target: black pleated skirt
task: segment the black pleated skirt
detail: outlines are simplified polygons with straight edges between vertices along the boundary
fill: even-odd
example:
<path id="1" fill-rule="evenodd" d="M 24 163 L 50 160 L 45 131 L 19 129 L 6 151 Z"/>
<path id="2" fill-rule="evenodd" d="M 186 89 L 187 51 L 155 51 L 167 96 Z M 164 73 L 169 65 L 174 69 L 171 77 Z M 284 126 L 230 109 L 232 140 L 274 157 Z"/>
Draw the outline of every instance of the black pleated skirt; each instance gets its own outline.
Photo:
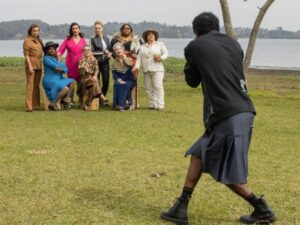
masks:
<path id="1" fill-rule="evenodd" d="M 247 183 L 248 169 L 248 151 L 251 139 L 254 119 L 254 114 L 250 112 L 243 112 L 226 119 L 214 125 L 207 130 L 205 132 L 193 145 L 186 153 L 185 156 L 192 155 L 202 159 L 202 171 L 209 174 L 217 181 L 226 184 L 243 184 Z"/>

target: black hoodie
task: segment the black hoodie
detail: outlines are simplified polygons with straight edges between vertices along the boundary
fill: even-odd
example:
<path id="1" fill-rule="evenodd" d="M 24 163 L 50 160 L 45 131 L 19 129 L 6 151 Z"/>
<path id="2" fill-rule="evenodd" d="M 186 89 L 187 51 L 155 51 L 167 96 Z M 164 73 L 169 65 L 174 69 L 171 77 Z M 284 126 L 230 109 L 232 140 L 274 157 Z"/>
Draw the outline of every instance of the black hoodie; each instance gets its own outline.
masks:
<path id="1" fill-rule="evenodd" d="M 243 70 L 243 51 L 237 41 L 224 34 L 222 34 L 216 31 L 212 31 L 204 35 L 199 36 L 195 40 L 191 41 L 185 49 L 185 54 L 186 62 L 184 70 L 186 82 L 190 86 L 196 88 L 201 82 L 204 99 L 203 115 L 206 129 L 207 128 L 235 114 L 243 112 L 251 112 L 255 113 L 254 105 L 248 95 Z"/>

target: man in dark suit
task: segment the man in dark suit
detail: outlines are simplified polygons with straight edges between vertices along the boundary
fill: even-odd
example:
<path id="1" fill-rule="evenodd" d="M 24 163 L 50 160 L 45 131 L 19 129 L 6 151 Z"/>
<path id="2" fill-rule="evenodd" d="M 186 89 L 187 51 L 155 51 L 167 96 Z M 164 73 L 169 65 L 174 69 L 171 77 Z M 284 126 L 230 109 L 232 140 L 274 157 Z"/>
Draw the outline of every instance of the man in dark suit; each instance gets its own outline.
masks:
<path id="1" fill-rule="evenodd" d="M 188 223 L 187 211 L 189 200 L 203 172 L 208 173 L 217 181 L 223 183 L 235 193 L 250 203 L 255 208 L 251 215 L 240 216 L 240 221 L 247 224 L 261 223 L 262 221 L 271 223 L 276 220 L 275 215 L 264 198 L 256 196 L 247 185 L 248 167 L 248 151 L 252 133 L 255 110 L 253 103 L 248 95 L 243 70 L 243 52 L 237 41 L 224 34 L 219 33 L 219 21 L 217 17 L 211 13 L 205 12 L 197 16 L 193 21 L 193 29 L 196 36 L 195 40 L 191 41 L 185 49 L 185 53 L 186 63 L 184 71 L 187 84 L 194 88 L 198 87 L 201 83 L 204 99 L 203 112 L 203 118 L 205 126 L 205 132 L 186 153 L 186 156 L 191 155 L 191 160 L 183 190 L 181 195 L 173 206 L 168 211 L 160 213 L 163 219 L 177 223 Z"/>
<path id="2" fill-rule="evenodd" d="M 102 80 L 102 92 L 105 97 L 106 97 L 109 86 L 109 61 L 111 56 L 111 52 L 109 50 L 109 40 L 107 36 L 103 35 L 103 23 L 100 21 L 96 21 L 94 24 L 95 35 L 91 40 L 91 49 L 94 55 L 98 62 L 99 68 L 99 72 L 98 77 L 99 81 Z M 101 105 L 104 106 L 108 105 L 108 103 L 99 101 Z M 100 77 L 100 73 L 101 75 L 101 80 Z"/>

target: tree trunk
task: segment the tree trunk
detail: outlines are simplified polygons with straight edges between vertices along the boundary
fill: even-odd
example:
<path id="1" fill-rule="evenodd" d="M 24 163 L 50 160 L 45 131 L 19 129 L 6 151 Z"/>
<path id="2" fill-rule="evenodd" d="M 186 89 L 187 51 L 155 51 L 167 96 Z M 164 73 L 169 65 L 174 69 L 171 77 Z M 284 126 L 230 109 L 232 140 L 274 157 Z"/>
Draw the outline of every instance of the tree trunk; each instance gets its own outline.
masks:
<path id="1" fill-rule="evenodd" d="M 236 39 L 237 39 L 236 35 L 232 26 L 231 18 L 230 14 L 227 0 L 220 0 L 220 4 L 221 4 L 223 18 L 225 30 L 227 34 L 228 35 L 233 38 Z"/>
<path id="2" fill-rule="evenodd" d="M 247 73 L 250 65 L 254 49 L 256 41 L 257 34 L 259 30 L 260 25 L 267 11 L 272 4 L 275 0 L 267 0 L 263 6 L 260 10 L 259 14 L 257 16 L 252 29 L 248 44 L 244 60 L 243 64 L 244 68 L 244 72 Z M 221 2 L 223 1 L 221 0 L 220 0 Z"/>

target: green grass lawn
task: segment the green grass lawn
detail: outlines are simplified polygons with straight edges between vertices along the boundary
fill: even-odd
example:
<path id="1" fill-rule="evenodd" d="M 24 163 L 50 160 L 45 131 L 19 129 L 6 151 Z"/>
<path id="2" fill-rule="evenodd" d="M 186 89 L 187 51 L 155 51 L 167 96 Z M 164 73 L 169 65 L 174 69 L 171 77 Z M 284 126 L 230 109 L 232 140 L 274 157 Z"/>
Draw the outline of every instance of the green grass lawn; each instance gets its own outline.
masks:
<path id="1" fill-rule="evenodd" d="M 178 66 L 173 67 L 167 64 L 168 70 L 165 83 L 165 112 L 150 111 L 146 109 L 147 101 L 144 91 L 141 76 L 139 88 L 139 110 L 122 113 L 105 108 L 95 112 L 86 112 L 76 109 L 61 112 L 39 111 L 27 114 L 24 110 L 25 76 L 23 67 L 0 67 L 0 225 L 70 225 L 76 224 L 131 225 L 170 224 L 159 219 L 160 211 L 171 206 L 174 198 L 180 194 L 189 160 L 183 157 L 184 153 L 203 132 L 201 88 L 191 89 L 185 83 L 180 73 L 172 70 Z M 257 110 L 254 134 L 249 157 L 249 184 L 257 194 L 264 194 L 278 216 L 278 225 L 300 225 L 300 162 L 299 158 L 300 142 L 300 75 L 288 75 L 248 74 L 249 90 Z M 223 186 L 215 181 L 208 175 L 204 175 L 193 195 L 189 209 L 190 224 L 213 225 L 239 225 L 238 219 L 241 214 L 250 213 L 250 207 Z M 166 174 L 157 178 L 150 174 L 162 172 Z M 109 98 L 113 99 L 110 86 Z"/>

